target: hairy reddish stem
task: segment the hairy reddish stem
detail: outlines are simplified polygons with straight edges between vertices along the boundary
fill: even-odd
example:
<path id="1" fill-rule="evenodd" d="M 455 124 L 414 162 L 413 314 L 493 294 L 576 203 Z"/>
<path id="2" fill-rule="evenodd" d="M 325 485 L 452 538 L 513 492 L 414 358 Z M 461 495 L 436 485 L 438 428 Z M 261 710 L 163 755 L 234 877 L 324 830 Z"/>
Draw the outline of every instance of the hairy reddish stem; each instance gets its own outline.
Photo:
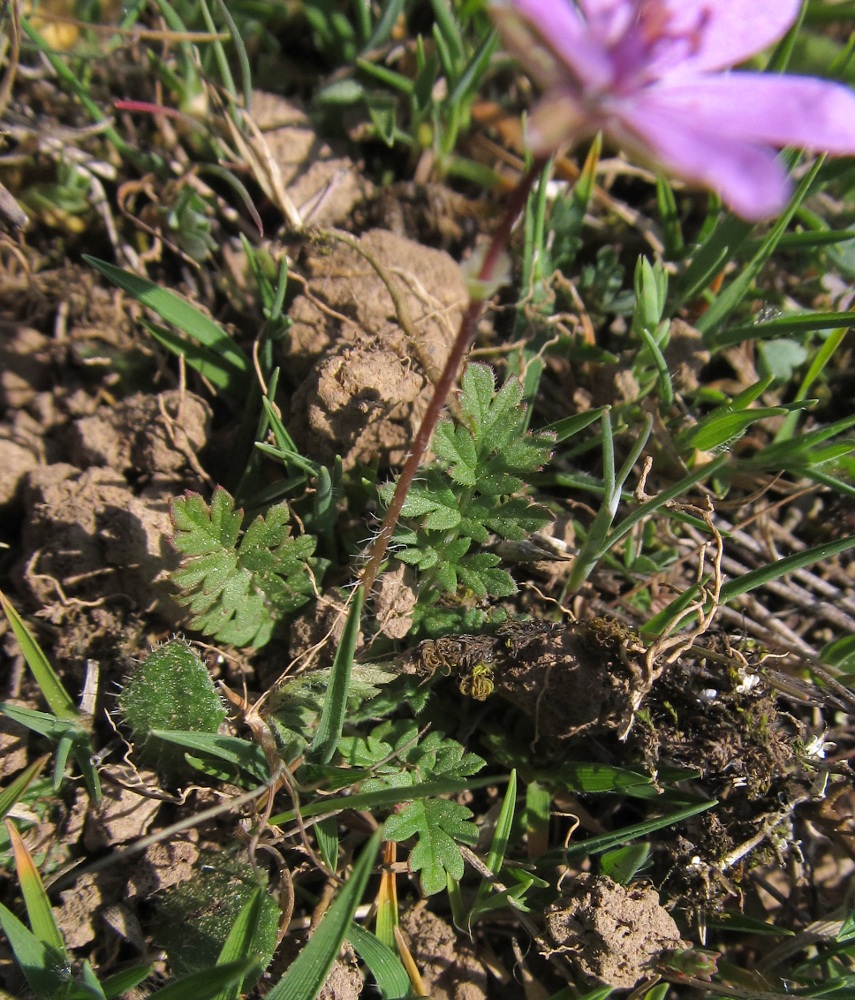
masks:
<path id="1" fill-rule="evenodd" d="M 443 407 L 457 377 L 460 367 L 474 337 L 477 322 L 483 307 L 484 298 L 471 296 L 457 334 L 441 374 L 434 387 L 434 393 L 419 427 L 378 534 L 372 544 L 361 580 L 366 596 L 370 593 L 383 561 L 410 487 L 429 444 Z M 513 226 L 522 210 L 535 180 L 542 170 L 546 160 L 537 160 L 511 192 L 507 209 L 493 236 L 476 279 L 476 286 L 491 284 L 502 255 L 508 244 Z"/>

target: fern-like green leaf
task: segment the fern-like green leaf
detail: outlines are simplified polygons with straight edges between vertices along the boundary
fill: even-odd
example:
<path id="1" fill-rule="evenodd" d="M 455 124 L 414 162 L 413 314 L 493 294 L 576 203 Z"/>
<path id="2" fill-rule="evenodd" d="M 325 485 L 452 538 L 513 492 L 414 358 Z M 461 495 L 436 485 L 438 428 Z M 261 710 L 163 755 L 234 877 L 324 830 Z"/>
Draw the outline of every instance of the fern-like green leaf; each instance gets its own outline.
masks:
<path id="1" fill-rule="evenodd" d="M 209 506 L 199 494 L 191 493 L 173 500 L 171 513 L 175 530 L 173 545 L 184 556 L 181 565 L 170 577 L 183 594 L 177 599 L 187 605 L 191 615 L 189 626 L 219 641 L 235 645 L 260 647 L 269 640 L 278 621 L 305 603 L 313 591 L 312 568 L 315 537 L 307 535 L 291 537 L 287 503 L 278 504 L 254 521 L 240 539 L 243 511 L 234 509 L 234 500 L 223 488 L 216 487 Z"/>
<path id="2" fill-rule="evenodd" d="M 476 773 L 486 764 L 477 754 L 466 752 L 461 744 L 438 731 L 431 731 L 420 740 L 417 724 L 407 720 L 381 722 L 366 736 L 347 737 L 340 741 L 339 749 L 349 766 L 372 769 L 374 776 L 360 784 L 360 791 L 370 792 L 392 787 L 404 788 L 443 778 L 465 779 Z M 410 868 L 419 872 L 424 894 L 433 894 L 445 888 L 447 875 L 459 881 L 463 873 L 463 863 L 457 843 L 472 845 L 478 840 L 478 828 L 470 820 L 472 813 L 464 806 L 451 800 L 428 798 L 404 803 L 386 822 L 383 835 L 389 840 L 402 841 L 416 836 L 417 843 L 410 855 Z"/>
<path id="3" fill-rule="evenodd" d="M 467 600 L 509 596 L 516 588 L 509 574 L 498 567 L 498 558 L 477 548 L 489 543 L 492 535 L 511 540 L 524 540 L 552 520 L 549 511 L 524 497 L 527 476 L 543 467 L 550 457 L 555 435 L 527 432 L 522 386 L 511 377 L 497 392 L 494 372 L 486 365 L 470 364 L 463 375 L 460 403 L 463 416 L 460 425 L 447 420 L 438 425 L 432 445 L 437 462 L 421 471 L 403 505 L 402 516 L 415 522 L 415 526 L 402 525 L 396 534 L 396 558 L 419 571 L 420 601 L 413 616 L 416 626 L 427 621 L 427 610 L 444 595 L 455 595 L 461 603 L 455 624 L 461 627 L 467 614 Z M 380 498 L 390 503 L 395 484 L 380 487 Z"/>

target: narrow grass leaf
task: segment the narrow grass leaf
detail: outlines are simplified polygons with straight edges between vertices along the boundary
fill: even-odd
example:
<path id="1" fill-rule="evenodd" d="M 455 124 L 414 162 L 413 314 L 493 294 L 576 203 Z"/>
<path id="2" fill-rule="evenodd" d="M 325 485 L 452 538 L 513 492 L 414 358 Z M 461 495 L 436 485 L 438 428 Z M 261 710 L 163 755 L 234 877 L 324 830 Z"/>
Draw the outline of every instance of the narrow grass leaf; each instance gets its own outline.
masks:
<path id="1" fill-rule="evenodd" d="M 756 588 L 819 562 L 824 562 L 855 547 L 855 536 L 850 536 L 812 547 L 751 571 L 725 584 L 721 591 L 721 604 L 726 603 Z"/>
<path id="2" fill-rule="evenodd" d="M 605 853 L 602 857 L 600 863 L 600 872 L 622 885 L 627 885 L 635 876 L 640 869 L 647 864 L 651 855 L 651 845 L 647 842 L 627 845 Z"/>
<path id="3" fill-rule="evenodd" d="M 302 805 L 300 811 L 302 817 L 306 819 L 324 815 L 330 815 L 342 810 L 383 809 L 416 799 L 421 799 L 445 795 L 453 796 L 465 791 L 500 783 L 503 777 L 494 775 L 476 778 L 434 780 L 400 787 L 389 787 L 337 798 L 327 797 L 315 802 Z M 293 809 L 271 817 L 269 823 L 273 825 L 282 825 L 294 822 L 296 817 Z"/>
<path id="4" fill-rule="evenodd" d="M 0 902 L 0 925 L 29 985 L 37 997 L 50 998 L 61 996 L 70 983 L 70 968 L 64 949 L 60 952 L 52 951 L 4 905 Z"/>
<path id="5" fill-rule="evenodd" d="M 80 732 L 80 728 L 76 719 L 59 719 L 52 714 L 9 703 L 0 703 L 0 714 L 8 717 L 47 738 L 59 741 Z"/>
<path id="6" fill-rule="evenodd" d="M 536 859 L 537 867 L 551 867 L 573 857 L 587 856 L 603 852 L 632 841 L 641 837 L 645 837 L 658 830 L 676 824 L 715 807 L 718 800 L 706 800 L 685 807 L 662 816 L 640 822 L 606 834 L 590 838 L 563 848 L 550 851 Z"/>
<path id="7" fill-rule="evenodd" d="M 355 922 L 351 922 L 347 932 L 347 939 L 365 963 L 372 975 L 385 1000 L 402 1000 L 410 995 L 410 980 L 398 955 L 375 935 Z"/>
<path id="8" fill-rule="evenodd" d="M 84 254 L 83 259 L 105 277 L 144 305 L 150 308 L 164 320 L 215 352 L 230 368 L 240 375 L 243 385 L 233 385 L 231 389 L 247 388 L 252 368 L 252 361 L 232 340 L 223 328 L 178 295 L 148 280 L 100 259 Z"/>
<path id="9" fill-rule="evenodd" d="M 71 994 L 74 997 L 79 994 L 86 1000 L 107 1000 L 107 997 L 102 986 L 88 959 L 84 959 L 82 967 L 80 980 L 75 985 L 75 991 Z"/>
<path id="10" fill-rule="evenodd" d="M 329 686 L 317 732 L 307 752 L 307 757 L 311 762 L 326 764 L 331 760 L 340 740 L 346 715 L 351 673 L 364 597 L 364 589 L 360 586 L 355 593 L 341 639 L 332 666 Z"/>
<path id="11" fill-rule="evenodd" d="M 258 955 L 253 953 L 253 943 L 258 927 L 262 909 L 264 891 L 261 887 L 257 887 L 242 908 L 223 945 L 216 963 L 218 967 L 226 966 L 231 963 L 250 960 L 258 961 Z M 241 980 L 236 980 L 218 994 L 215 1000 L 237 1000 L 241 990 Z"/>
<path id="12" fill-rule="evenodd" d="M 335 871 L 338 866 L 339 842 L 337 821 L 335 817 L 326 817 L 317 821 L 314 827 L 316 837 L 322 860 L 331 871 Z"/>
<path id="13" fill-rule="evenodd" d="M 694 470 L 672 486 L 663 491 L 631 512 L 618 526 L 614 528 L 608 539 L 608 548 L 612 547 L 634 528 L 638 524 L 645 520 L 671 500 L 684 494 L 699 481 L 711 478 L 728 462 L 728 455 L 724 454 Z"/>
<path id="14" fill-rule="evenodd" d="M 0 602 L 21 649 L 23 656 L 33 674 L 52 713 L 60 719 L 78 719 L 78 712 L 73 702 L 47 658 L 21 618 L 4 594 L 0 590 Z"/>
<path id="15" fill-rule="evenodd" d="M 193 342 L 169 329 L 154 323 L 143 321 L 142 325 L 157 343 L 177 357 L 183 358 L 190 367 L 219 390 L 227 390 L 235 384 L 236 373 L 231 367 L 225 364 L 222 359 L 215 351 Z"/>
<path id="16" fill-rule="evenodd" d="M 314 1000 L 323 985 L 343 942 L 349 933 L 354 915 L 362 899 L 377 852 L 382 832 L 378 829 L 366 844 L 347 881 L 295 960 L 280 981 L 267 994 L 267 1000 Z"/>
<path id="17" fill-rule="evenodd" d="M 370 37 L 365 44 L 363 51 L 369 52 L 381 47 L 388 41 L 403 10 L 406 0 L 386 0 L 381 9 L 381 14 Z"/>
<path id="18" fill-rule="evenodd" d="M 662 635 L 672 626 L 674 622 L 681 618 L 688 607 L 697 599 L 699 591 L 697 582 L 677 596 L 664 608 L 648 620 L 640 630 L 639 634 L 643 641 L 650 641 Z"/>
<path id="19" fill-rule="evenodd" d="M 226 735 L 180 730 L 167 730 L 153 729 L 150 736 L 200 752 L 234 767 L 238 767 L 255 781 L 265 782 L 269 779 L 270 771 L 263 752 L 260 746 L 242 739 Z"/>
<path id="20" fill-rule="evenodd" d="M 510 837 L 515 814 L 517 783 L 517 776 L 515 768 L 511 772 L 500 812 L 496 824 L 486 862 L 488 868 L 493 875 L 498 875 L 502 868 Z M 470 922 L 476 920 L 481 909 L 491 890 L 491 883 L 483 877 L 471 909 Z"/>
<path id="21" fill-rule="evenodd" d="M 49 759 L 50 754 L 45 754 L 32 763 L 5 788 L 0 793 L 0 819 L 5 818 L 18 801 L 29 786 L 40 773 Z"/>
<path id="22" fill-rule="evenodd" d="M 107 1000 L 113 1000 L 132 990 L 147 978 L 152 973 L 152 968 L 148 966 L 139 966 L 115 973 L 101 981 L 101 985 Z"/>
<path id="23" fill-rule="evenodd" d="M 820 155 L 799 183 L 788 205 L 770 230 L 758 251 L 738 275 L 719 295 L 709 308 L 699 319 L 696 324 L 697 329 L 704 334 L 708 346 L 718 346 L 717 330 L 746 295 L 762 269 L 776 248 L 778 241 L 787 229 L 796 210 L 806 196 L 824 161 L 824 157 Z"/>
<path id="24" fill-rule="evenodd" d="M 794 334 L 805 334 L 823 330 L 830 330 L 855 324 L 855 312 L 814 312 L 810 313 L 789 314 L 767 321 L 740 325 L 728 328 L 716 336 L 716 345 L 720 348 L 742 343 L 747 340 L 773 339 Z"/>
<path id="25" fill-rule="evenodd" d="M 66 963 L 70 962 L 61 933 L 52 912 L 50 901 L 32 857 L 13 823 L 7 818 L 5 824 L 10 840 L 19 881 L 32 932 L 45 946 L 51 952 L 61 955 Z"/>
<path id="26" fill-rule="evenodd" d="M 849 327 L 841 325 L 837 327 L 827 336 L 814 356 L 796 393 L 795 400 L 805 399 L 810 389 L 843 342 Z M 791 412 L 785 419 L 774 440 L 775 444 L 790 440 L 794 435 L 800 416 L 798 412 Z M 852 322 L 855 322 L 855 313 L 852 313 Z"/>
<path id="27" fill-rule="evenodd" d="M 555 434 L 556 443 L 560 443 L 579 433 L 598 420 L 607 407 L 601 406 L 585 412 L 568 417 L 550 424 L 543 428 L 544 432 Z"/>
<path id="28" fill-rule="evenodd" d="M 158 990 L 156 994 L 157 1000 L 214 1000 L 225 988 L 234 983 L 239 983 L 257 967 L 257 962 L 245 960 L 213 967 L 184 977 Z"/>

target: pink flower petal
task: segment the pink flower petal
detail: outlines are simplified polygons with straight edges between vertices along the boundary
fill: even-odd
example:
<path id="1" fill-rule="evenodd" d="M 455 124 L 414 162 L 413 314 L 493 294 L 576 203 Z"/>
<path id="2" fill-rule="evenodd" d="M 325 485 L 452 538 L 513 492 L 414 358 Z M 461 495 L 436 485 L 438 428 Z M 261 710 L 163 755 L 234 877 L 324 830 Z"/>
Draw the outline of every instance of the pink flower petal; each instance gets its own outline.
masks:
<path id="1" fill-rule="evenodd" d="M 504 42 L 534 76 L 532 62 L 537 57 L 536 46 L 544 46 L 556 59 L 557 68 L 552 79 L 544 81 L 539 74 L 534 78 L 544 87 L 567 81 L 571 76 L 584 85 L 605 86 L 611 81 L 612 68 L 608 53 L 596 43 L 571 0 L 491 0 L 490 10 L 498 26 Z M 527 42 L 520 30 L 524 24 Z"/>
<path id="2" fill-rule="evenodd" d="M 669 33 L 698 30 L 695 50 L 673 69 L 680 73 L 716 70 L 736 65 L 769 47 L 780 39 L 797 18 L 802 0 L 651 0 L 667 7 L 670 15 Z M 661 65 L 656 67 L 661 75 L 667 75 L 669 67 Z"/>
<path id="3" fill-rule="evenodd" d="M 778 214 L 786 203 L 790 190 L 790 183 L 783 167 L 768 147 L 711 131 L 708 123 L 636 97 L 624 110 L 620 117 L 612 120 L 607 127 L 611 138 L 642 159 L 652 160 L 669 174 L 716 191 L 737 214 L 752 222 Z"/>
<path id="4" fill-rule="evenodd" d="M 606 45 L 614 44 L 638 19 L 638 3 L 633 0 L 579 0 L 579 6 L 584 14 L 585 20 L 592 35 Z"/>
<path id="5" fill-rule="evenodd" d="M 816 78 L 740 72 L 730 74 L 668 79 L 660 81 L 643 92 L 640 98 L 648 108 L 679 115 L 682 121 L 692 122 L 712 135 L 777 146 L 789 145 L 837 154 L 855 154 L 855 93 L 845 86 Z"/>

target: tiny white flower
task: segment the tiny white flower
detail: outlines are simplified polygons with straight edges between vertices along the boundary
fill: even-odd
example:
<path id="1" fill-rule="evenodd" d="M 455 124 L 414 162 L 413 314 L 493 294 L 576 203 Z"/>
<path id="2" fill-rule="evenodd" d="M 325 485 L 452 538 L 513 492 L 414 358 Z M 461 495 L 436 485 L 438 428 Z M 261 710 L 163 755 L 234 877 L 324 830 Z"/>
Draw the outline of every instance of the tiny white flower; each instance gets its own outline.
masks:
<path id="1" fill-rule="evenodd" d="M 760 684 L 760 677 L 756 674 L 748 673 L 745 669 L 741 667 L 738 672 L 741 679 L 739 685 L 735 688 L 737 694 L 747 694 Z"/>

